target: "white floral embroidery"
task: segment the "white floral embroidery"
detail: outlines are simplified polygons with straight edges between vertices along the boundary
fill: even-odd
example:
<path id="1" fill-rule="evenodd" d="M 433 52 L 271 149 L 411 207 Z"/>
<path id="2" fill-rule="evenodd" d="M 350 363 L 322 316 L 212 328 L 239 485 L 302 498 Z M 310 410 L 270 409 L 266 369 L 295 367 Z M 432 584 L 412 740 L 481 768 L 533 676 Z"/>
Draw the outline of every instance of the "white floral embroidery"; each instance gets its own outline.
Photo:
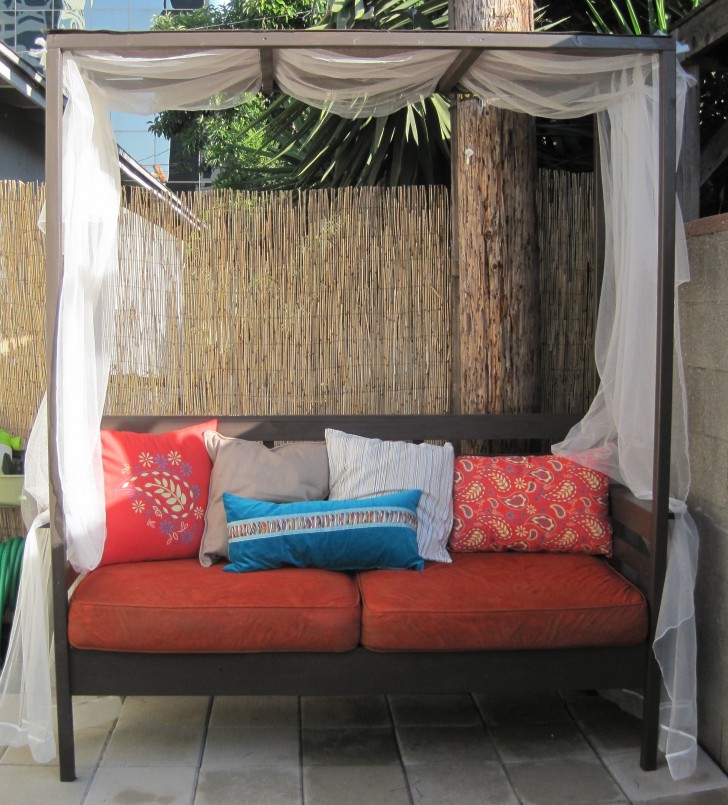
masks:
<path id="1" fill-rule="evenodd" d="M 199 506 L 194 509 L 194 514 L 195 518 L 199 520 L 203 518 L 205 513 L 203 508 Z"/>
<path id="2" fill-rule="evenodd" d="M 146 525 L 151 528 L 155 528 L 156 526 L 157 521 L 151 518 L 147 520 Z"/>
<path id="3" fill-rule="evenodd" d="M 145 467 L 151 467 L 154 461 L 153 457 L 150 453 L 144 452 L 140 454 L 139 459 L 140 464 Z"/>
<path id="4" fill-rule="evenodd" d="M 176 451 L 171 451 L 167 454 L 167 458 L 170 464 L 175 465 L 175 466 L 180 464 L 182 460 L 181 454 Z"/>
<path id="5" fill-rule="evenodd" d="M 135 513 L 139 514 L 143 514 L 146 508 L 145 503 L 140 500 L 136 500 L 132 502 L 132 508 Z"/>
<path id="6" fill-rule="evenodd" d="M 125 463 L 122 468 L 122 474 L 127 475 L 131 474 L 131 465 L 127 463 Z"/>

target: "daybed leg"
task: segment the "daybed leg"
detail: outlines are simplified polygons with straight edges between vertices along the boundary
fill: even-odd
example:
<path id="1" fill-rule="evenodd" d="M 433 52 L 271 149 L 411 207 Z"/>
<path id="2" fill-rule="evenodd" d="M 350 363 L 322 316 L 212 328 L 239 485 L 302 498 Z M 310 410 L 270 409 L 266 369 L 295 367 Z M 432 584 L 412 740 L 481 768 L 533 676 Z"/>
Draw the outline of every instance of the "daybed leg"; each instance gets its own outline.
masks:
<path id="1" fill-rule="evenodd" d="M 75 767 L 75 752 L 73 722 L 72 699 L 70 695 L 61 696 L 57 690 L 58 749 L 59 756 L 60 778 L 61 782 L 70 782 L 76 780 Z"/>
<path id="2" fill-rule="evenodd" d="M 56 668 L 56 696 L 59 764 L 60 768 L 60 778 L 62 782 L 69 782 L 76 779 L 72 700 L 70 677 L 68 633 L 68 601 L 66 577 L 65 544 L 52 532 L 52 563 L 55 660 Z"/>
<path id="3" fill-rule="evenodd" d="M 661 694 L 662 678 L 659 666 L 651 649 L 648 660 L 643 705 L 643 726 L 640 763 L 642 769 L 646 771 L 654 771 L 657 767 L 657 760 L 659 729 L 659 715 Z"/>

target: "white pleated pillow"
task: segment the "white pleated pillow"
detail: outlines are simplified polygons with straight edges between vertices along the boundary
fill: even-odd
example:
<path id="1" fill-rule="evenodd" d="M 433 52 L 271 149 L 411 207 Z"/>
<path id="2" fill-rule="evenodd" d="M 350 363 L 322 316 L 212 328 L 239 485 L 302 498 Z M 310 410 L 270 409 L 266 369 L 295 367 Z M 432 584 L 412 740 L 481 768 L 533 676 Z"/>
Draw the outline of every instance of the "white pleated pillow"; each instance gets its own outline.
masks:
<path id="1" fill-rule="evenodd" d="M 330 499 L 353 499 L 414 489 L 423 490 L 417 510 L 417 538 L 420 555 L 425 559 L 443 562 L 451 562 L 446 546 L 452 528 L 453 506 L 454 449 L 452 445 L 439 446 L 365 438 L 327 428 L 325 435 L 329 464 Z"/>

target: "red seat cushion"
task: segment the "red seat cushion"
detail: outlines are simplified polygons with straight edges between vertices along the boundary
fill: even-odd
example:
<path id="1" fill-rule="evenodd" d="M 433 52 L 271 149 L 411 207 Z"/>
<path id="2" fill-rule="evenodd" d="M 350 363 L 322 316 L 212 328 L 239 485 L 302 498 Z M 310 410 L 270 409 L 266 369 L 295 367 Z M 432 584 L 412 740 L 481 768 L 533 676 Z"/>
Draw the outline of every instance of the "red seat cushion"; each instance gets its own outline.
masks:
<path id="1" fill-rule="evenodd" d="M 346 651 L 358 646 L 360 631 L 360 598 L 355 581 L 347 574 L 315 569 L 281 569 L 245 574 L 223 572 L 223 565 L 205 568 L 195 559 L 117 564 L 100 567 L 82 580 L 72 597 L 69 615 L 69 640 L 75 648 L 133 652 L 241 652 Z"/>
<path id="2" fill-rule="evenodd" d="M 430 563 L 419 573 L 384 570 L 361 572 L 358 577 L 362 600 L 362 644 L 374 651 L 450 651 L 552 648 L 633 645 L 643 643 L 647 634 L 647 608 L 642 594 L 600 557 L 569 554 L 454 553 L 452 564 Z"/>

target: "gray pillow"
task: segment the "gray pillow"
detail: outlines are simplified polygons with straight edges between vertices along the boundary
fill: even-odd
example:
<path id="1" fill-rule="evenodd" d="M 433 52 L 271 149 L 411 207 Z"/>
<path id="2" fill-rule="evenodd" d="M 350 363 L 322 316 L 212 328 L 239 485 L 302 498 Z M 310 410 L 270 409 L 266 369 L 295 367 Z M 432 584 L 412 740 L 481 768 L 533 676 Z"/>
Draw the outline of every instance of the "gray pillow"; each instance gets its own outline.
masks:
<path id="1" fill-rule="evenodd" d="M 204 435 L 205 445 L 213 464 L 210 480 L 208 505 L 199 555 L 201 564 L 207 568 L 222 558 L 227 559 L 228 536 L 226 517 L 221 495 L 226 492 L 242 497 L 276 503 L 326 499 L 328 495 L 328 460 L 325 442 L 285 444 L 272 449 L 251 441 L 225 437 L 214 431 L 206 431 Z"/>

